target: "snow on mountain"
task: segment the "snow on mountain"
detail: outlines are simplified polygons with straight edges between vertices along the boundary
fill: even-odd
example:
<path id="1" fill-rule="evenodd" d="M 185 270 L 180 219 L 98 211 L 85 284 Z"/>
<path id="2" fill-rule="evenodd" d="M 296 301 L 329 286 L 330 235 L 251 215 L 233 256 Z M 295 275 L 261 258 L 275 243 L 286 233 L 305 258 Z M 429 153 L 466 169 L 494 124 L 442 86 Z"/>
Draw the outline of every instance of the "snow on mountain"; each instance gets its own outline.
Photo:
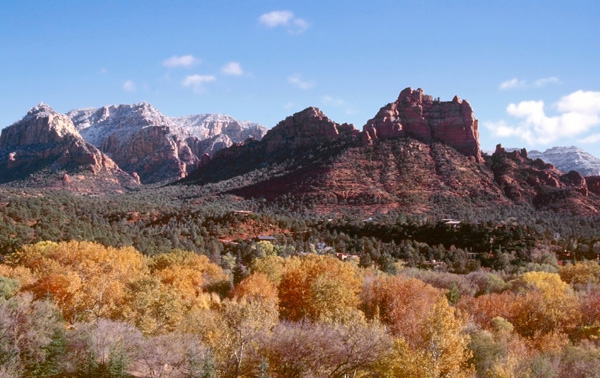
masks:
<path id="1" fill-rule="evenodd" d="M 127 139 L 132 137 L 144 127 L 153 126 L 165 126 L 175 129 L 176 125 L 167 117 L 163 115 L 151 105 L 145 102 L 137 104 L 117 106 L 113 105 L 97 108 L 75 109 L 66 114 L 72 119 L 75 126 L 85 140 L 99 147 L 110 135 L 114 135 L 121 140 Z"/>
<path id="2" fill-rule="evenodd" d="M 133 105 L 106 106 L 99 108 L 76 109 L 66 113 L 74 122 L 77 129 L 85 140 L 97 146 L 101 146 L 108 136 L 113 134 L 121 140 L 131 138 L 144 127 L 153 126 L 168 126 L 171 134 L 184 140 L 190 137 L 194 137 L 200 140 L 211 139 L 221 134 L 226 135 L 233 143 L 242 142 L 250 137 L 259 140 L 266 134 L 267 128 L 259 124 L 246 121 L 239 121 L 230 116 L 221 114 L 202 114 L 178 117 L 169 117 L 165 116 L 148 103 L 144 102 Z"/>
<path id="3" fill-rule="evenodd" d="M 259 140 L 266 134 L 267 128 L 259 124 L 246 121 L 239 121 L 230 116 L 221 114 L 200 114 L 181 117 L 173 117 L 170 119 L 186 133 L 190 136 L 196 137 L 202 140 L 212 138 L 218 135 L 223 134 L 230 138 L 232 142 L 242 142 L 250 137 Z"/>
<path id="4" fill-rule="evenodd" d="M 539 158 L 547 163 L 552 164 L 562 171 L 567 172 L 573 170 L 578 172 L 585 176 L 589 176 L 600 175 L 600 159 L 594 156 L 582 149 L 574 146 L 568 147 L 553 147 L 543 152 L 533 150 L 528 152 L 528 158 L 535 159 Z"/>
<path id="5" fill-rule="evenodd" d="M 138 174 L 143 182 L 155 182 L 172 180 L 184 177 L 195 168 L 204 154 L 212 155 L 218 150 L 229 146 L 236 142 L 242 142 L 248 138 L 261 139 L 267 129 L 259 124 L 248 122 L 240 122 L 230 116 L 219 114 L 205 114 L 182 117 L 167 117 L 146 102 L 130 105 L 106 106 L 99 108 L 76 109 L 67 113 L 82 137 L 88 142 L 96 146 L 111 157 L 125 171 Z"/>

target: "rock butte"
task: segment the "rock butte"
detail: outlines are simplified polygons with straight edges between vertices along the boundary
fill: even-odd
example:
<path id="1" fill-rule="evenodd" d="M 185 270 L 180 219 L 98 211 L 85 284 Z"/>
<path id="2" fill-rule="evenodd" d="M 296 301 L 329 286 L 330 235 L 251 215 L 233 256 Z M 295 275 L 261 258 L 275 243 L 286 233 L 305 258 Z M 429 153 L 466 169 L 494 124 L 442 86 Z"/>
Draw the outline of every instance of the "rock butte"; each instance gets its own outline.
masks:
<path id="1" fill-rule="evenodd" d="M 381 108 L 375 117 L 367 122 L 363 129 L 363 138 L 369 142 L 378 139 L 386 139 L 405 136 L 412 137 L 427 143 L 438 141 L 445 143 L 467 156 L 473 157 L 477 162 L 483 161 L 479 144 L 478 122 L 469 103 L 455 95 L 452 101 L 441 101 L 423 93 L 422 89 L 405 88 L 399 95 L 396 101 Z"/>
<path id="2" fill-rule="evenodd" d="M 281 148 L 293 148 L 342 139 L 347 140 L 356 139 L 361 142 L 369 144 L 377 140 L 383 140 L 401 137 L 411 137 L 427 143 L 438 141 L 446 144 L 478 162 L 483 162 L 479 144 L 478 122 L 469 103 L 456 97 L 451 101 L 441 101 L 423 93 L 422 89 L 405 88 L 396 101 L 381 108 L 374 118 L 368 121 L 360 133 L 352 124 L 339 124 L 330 120 L 319 109 L 311 107 L 286 118 L 268 132 L 263 139 L 267 146 L 265 152 L 271 152 Z"/>

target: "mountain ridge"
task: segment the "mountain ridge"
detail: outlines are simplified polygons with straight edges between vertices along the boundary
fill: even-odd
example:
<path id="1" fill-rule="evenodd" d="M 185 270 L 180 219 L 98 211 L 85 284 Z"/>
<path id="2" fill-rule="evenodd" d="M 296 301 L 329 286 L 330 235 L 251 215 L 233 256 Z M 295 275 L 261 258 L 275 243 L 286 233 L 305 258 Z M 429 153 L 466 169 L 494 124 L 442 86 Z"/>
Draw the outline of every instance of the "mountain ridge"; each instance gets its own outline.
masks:
<path id="1" fill-rule="evenodd" d="M 386 211 L 399 208 L 416 213 L 450 212 L 459 208 L 480 207 L 493 211 L 498 206 L 523 206 L 532 209 L 560 209 L 583 214 L 598 214 L 600 199 L 581 174 L 575 172 L 566 174 L 548 164 L 528 158 L 526 151 L 507 152 L 500 144 L 491 156 L 484 156 L 479 148 L 478 123 L 468 102 L 455 96 L 451 102 L 435 100 L 420 89 L 405 88 L 396 101 L 385 106 L 359 131 L 352 125 L 335 123 L 317 108 L 309 108 L 288 117 L 268 132 L 262 140 L 221 150 L 207 163 L 183 180 L 182 184 L 215 185 L 221 192 L 247 197 L 263 197 L 267 199 L 307 203 L 327 211 L 348 207 L 356 207 L 369 211 Z"/>
<path id="2" fill-rule="evenodd" d="M 573 146 L 554 146 L 556 147 L 549 148 L 542 152 L 535 150 L 528 151 L 528 155 L 533 159 L 539 158 L 548 163 L 552 164 L 562 171 L 567 172 L 573 170 L 578 172 L 585 176 L 596 176 L 600 175 L 600 159 L 596 157 L 579 147 Z"/>
<path id="3" fill-rule="evenodd" d="M 184 177 L 196 168 L 201 161 L 204 154 L 213 155 L 217 150 L 248 138 L 262 138 L 266 130 L 262 125 L 249 122 L 239 122 L 232 117 L 218 114 L 196 115 L 180 117 L 167 117 L 145 101 L 134 105 L 113 105 L 96 108 L 75 109 L 67 113 L 83 137 L 114 159 L 121 168 L 130 173 L 138 175 L 144 183 L 154 183 L 170 181 Z"/>
<path id="4" fill-rule="evenodd" d="M 0 182 L 4 183 L 17 180 L 28 180 L 32 185 L 36 185 L 35 180 L 31 181 L 32 176 L 42 171 L 48 172 L 51 177 L 48 185 L 62 187 L 77 191 L 101 190 L 119 191 L 127 187 L 133 187 L 139 184 L 135 178 L 122 171 L 115 162 L 92 145 L 84 140 L 76 129 L 70 118 L 56 112 L 49 106 L 42 103 L 32 108 L 21 120 L 2 130 L 0 137 Z"/>

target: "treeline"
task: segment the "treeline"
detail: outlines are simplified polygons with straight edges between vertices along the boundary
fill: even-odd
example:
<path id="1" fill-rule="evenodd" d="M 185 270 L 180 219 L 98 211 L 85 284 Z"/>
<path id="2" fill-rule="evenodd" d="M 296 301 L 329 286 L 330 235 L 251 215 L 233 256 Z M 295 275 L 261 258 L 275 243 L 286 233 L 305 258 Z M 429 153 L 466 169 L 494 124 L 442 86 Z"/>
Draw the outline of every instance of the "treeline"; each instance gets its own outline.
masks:
<path id="1" fill-rule="evenodd" d="M 361 268 L 356 258 L 345 261 L 312 253 L 284 258 L 277 255 L 280 247 L 261 241 L 259 256 L 242 272 L 224 270 L 202 255 L 178 249 L 148 258 L 132 247 L 106 247 L 96 243 L 71 241 L 58 243 L 42 242 L 22 247 L 0 264 L 0 377 L 446 377 L 592 377 L 600 371 L 600 266 L 594 260 L 559 267 L 549 264 L 556 272 L 530 271 L 510 275 L 492 270 L 478 270 L 464 275 L 399 267 L 393 276 L 373 267 Z"/>
<path id="2" fill-rule="evenodd" d="M 0 255 L 7 256 L 25 245 L 45 240 L 58 242 L 71 240 L 90 241 L 113 247 L 131 246 L 146 255 L 151 256 L 181 249 L 208 256 L 212 262 L 227 270 L 236 265 L 239 272 L 245 270 L 259 254 L 254 238 L 260 234 L 276 237 L 277 254 L 284 256 L 305 252 L 333 253 L 338 252 L 358 255 L 364 268 L 373 265 L 393 274 L 396 261 L 401 260 L 411 267 L 431 267 L 434 262 L 437 269 L 458 273 L 466 273 L 485 267 L 509 273 L 525 269 L 528 264 L 535 263 L 535 251 L 542 250 L 568 260 L 595 259 L 600 251 L 600 240 L 597 233 L 597 219 L 576 217 L 570 215 L 527 211 L 520 208 L 500 208 L 494 212 L 480 210 L 451 216 L 462 222 L 457 228 L 439 223 L 444 215 L 412 215 L 396 212 L 372 217 L 357 210 L 350 210 L 344 214 L 319 214 L 310 208 L 300 207 L 291 209 L 285 205 L 286 198 L 274 203 L 258 199 L 243 200 L 229 195 L 213 195 L 209 185 L 201 188 L 194 186 L 147 189 L 140 192 L 107 196 L 81 196 L 62 191 L 40 191 L 17 189 L 0 191 Z M 319 244 L 325 244 L 326 250 L 317 250 Z"/>

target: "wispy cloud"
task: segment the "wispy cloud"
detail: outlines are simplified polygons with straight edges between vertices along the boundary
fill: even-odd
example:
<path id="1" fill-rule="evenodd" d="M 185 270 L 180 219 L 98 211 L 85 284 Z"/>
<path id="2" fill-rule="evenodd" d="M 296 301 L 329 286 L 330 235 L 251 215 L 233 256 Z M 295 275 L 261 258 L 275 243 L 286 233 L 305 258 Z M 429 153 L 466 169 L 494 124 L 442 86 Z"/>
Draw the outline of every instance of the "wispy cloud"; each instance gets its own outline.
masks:
<path id="1" fill-rule="evenodd" d="M 307 30 L 311 25 L 305 20 L 301 18 L 295 17 L 293 12 L 289 11 L 273 11 L 268 13 L 263 14 L 258 18 L 259 23 L 269 28 L 284 27 L 291 33 L 299 34 Z"/>
<path id="2" fill-rule="evenodd" d="M 183 87 L 191 87 L 195 93 L 201 93 L 205 92 L 205 84 L 210 82 L 214 82 L 216 79 L 216 77 L 212 75 L 201 75 L 196 74 L 192 75 L 188 75 L 182 82 Z"/>
<path id="3" fill-rule="evenodd" d="M 340 98 L 336 98 L 331 96 L 326 95 L 321 98 L 321 99 L 323 103 L 327 105 L 338 106 L 343 106 L 346 104 L 344 100 Z"/>
<path id="4" fill-rule="evenodd" d="M 123 90 L 127 92 L 135 92 L 137 89 L 137 87 L 134 81 L 130 80 L 128 80 L 124 82 L 122 86 Z"/>
<path id="5" fill-rule="evenodd" d="M 539 79 L 534 82 L 534 86 L 537 87 L 544 87 L 550 84 L 560 84 L 561 82 L 559 78 L 555 77 L 547 77 L 549 78 L 545 78 Z"/>
<path id="6" fill-rule="evenodd" d="M 557 103 L 550 107 L 558 114 L 548 115 L 543 101 L 523 101 L 516 104 L 512 103 L 507 106 L 507 114 L 517 119 L 516 123 L 509 123 L 505 121 L 493 122 L 488 122 L 484 125 L 497 137 L 518 137 L 530 145 L 543 144 L 549 144 L 565 138 L 583 137 L 579 141 L 591 143 L 600 139 L 594 135 L 588 136 L 582 136 L 596 127 L 600 126 L 600 92 L 579 90 L 561 98 Z"/>
<path id="7" fill-rule="evenodd" d="M 559 78 L 555 77 L 548 77 L 544 78 L 538 79 L 532 82 L 525 80 L 521 80 L 517 78 L 513 78 L 500 83 L 499 88 L 501 90 L 526 89 L 524 88 L 539 88 L 544 87 L 551 84 L 560 84 L 561 82 Z"/>
<path id="8" fill-rule="evenodd" d="M 240 76 L 244 73 L 243 72 L 242 68 L 239 62 L 230 62 L 223 66 L 221 70 L 223 74 L 230 76 Z"/>
<path id="9" fill-rule="evenodd" d="M 295 74 L 288 77 L 288 82 L 299 88 L 299 89 L 306 90 L 313 88 L 315 84 L 314 80 L 306 80 L 302 78 L 300 74 Z"/>
<path id="10" fill-rule="evenodd" d="M 507 90 L 519 88 L 522 88 L 526 86 L 526 81 L 524 80 L 519 80 L 515 78 L 502 82 L 498 87 L 502 90 Z"/>
<path id="11" fill-rule="evenodd" d="M 173 56 L 163 61 L 163 66 L 170 68 L 188 68 L 200 63 L 200 59 L 197 58 L 192 55 L 185 55 L 181 56 Z"/>

